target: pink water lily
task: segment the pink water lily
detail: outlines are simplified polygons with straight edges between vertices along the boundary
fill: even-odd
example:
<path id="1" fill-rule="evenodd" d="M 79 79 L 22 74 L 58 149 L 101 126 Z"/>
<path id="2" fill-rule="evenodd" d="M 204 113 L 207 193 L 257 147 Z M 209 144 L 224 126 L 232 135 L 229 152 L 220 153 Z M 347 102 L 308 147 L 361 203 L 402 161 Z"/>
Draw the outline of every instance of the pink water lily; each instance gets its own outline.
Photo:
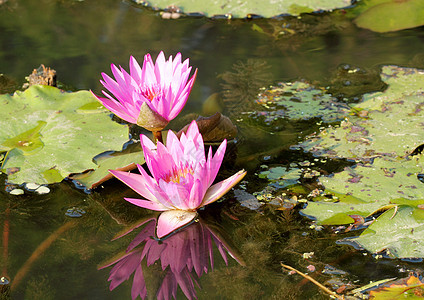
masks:
<path id="1" fill-rule="evenodd" d="M 216 177 L 224 156 L 226 147 L 226 139 L 222 143 L 213 156 L 211 146 L 206 159 L 203 140 L 198 128 L 197 124 L 194 120 L 190 125 L 186 134 L 182 134 L 179 140 L 171 130 L 167 136 L 166 146 L 159 142 L 155 145 L 148 137 L 141 135 L 141 141 L 146 163 L 153 177 L 147 174 L 143 167 L 138 165 L 141 175 L 122 171 L 110 170 L 111 173 L 139 194 L 146 199 L 124 198 L 128 201 L 140 207 L 163 212 L 159 217 L 157 227 L 157 236 L 161 238 L 192 221 L 197 215 L 196 211 L 200 208 L 217 200 L 227 192 L 245 176 L 246 172 L 243 170 L 220 182 L 212 185 Z"/>
<path id="2" fill-rule="evenodd" d="M 111 67 L 115 80 L 106 74 L 102 73 L 103 80 L 100 81 L 103 85 L 113 96 L 105 91 L 102 91 L 106 98 L 93 95 L 108 109 L 122 119 L 140 126 L 152 131 L 160 131 L 167 125 L 169 121 L 175 118 L 183 108 L 188 98 L 197 74 L 197 68 L 193 76 L 189 79 L 190 74 L 192 67 L 189 66 L 189 58 L 181 63 L 181 53 L 177 53 L 174 60 L 171 55 L 166 62 L 164 53 L 160 52 L 154 64 L 149 53 L 145 55 L 142 69 L 135 58 L 131 56 L 129 61 L 130 73 L 126 72 L 120 65 L 118 69 L 113 63 Z"/>

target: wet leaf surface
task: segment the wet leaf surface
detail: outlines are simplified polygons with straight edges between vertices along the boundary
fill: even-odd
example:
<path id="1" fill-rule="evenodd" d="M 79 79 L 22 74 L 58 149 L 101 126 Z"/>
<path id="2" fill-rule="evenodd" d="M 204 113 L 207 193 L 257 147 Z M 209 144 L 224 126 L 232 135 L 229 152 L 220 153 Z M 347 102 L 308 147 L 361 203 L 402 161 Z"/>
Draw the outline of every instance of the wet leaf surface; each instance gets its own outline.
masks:
<path id="1" fill-rule="evenodd" d="M 420 0 L 407 0 L 397 1 L 391 0 L 393 1 L 379 1 L 361 13 L 355 20 L 357 26 L 379 32 L 385 32 L 396 31 L 420 26 L 424 25 L 424 2 Z M 372 3 L 374 1 L 368 1 Z M 384 3 L 377 3 L 382 2 Z"/>
<path id="2" fill-rule="evenodd" d="M 385 300 L 408 299 L 422 299 L 424 296 L 424 283 L 419 279 L 418 275 L 412 274 L 407 278 L 403 278 L 399 280 L 392 281 L 390 285 L 386 284 L 384 286 L 370 292 L 370 299 L 375 300 Z"/>
<path id="3" fill-rule="evenodd" d="M 0 121 L 2 129 L 0 135 L 0 150 L 7 153 L 2 166 L 2 171 L 9 174 L 8 180 L 13 183 L 20 184 L 26 182 L 32 182 L 40 184 L 59 182 L 71 173 L 77 173 L 89 169 L 93 169 L 97 167 L 92 161 L 93 157 L 102 152 L 121 149 L 123 144 L 128 140 L 128 127 L 112 121 L 108 113 L 96 106 L 90 107 L 91 103 L 97 102 L 87 90 L 73 93 L 66 93 L 54 87 L 35 85 L 23 92 L 17 92 L 13 95 L 0 95 L 0 103 L 2 103 L 2 109 L 0 113 Z"/>
<path id="4" fill-rule="evenodd" d="M 353 219 L 349 216 L 355 214 L 366 216 L 385 206 L 396 203 L 401 198 L 412 204 L 424 198 L 423 183 L 417 178 L 417 174 L 423 169 L 424 163 L 422 158 L 405 159 L 392 161 L 387 160 L 381 159 L 375 159 L 373 164 L 360 164 L 352 168 L 347 168 L 342 172 L 326 177 L 320 177 L 320 181 L 325 188 L 324 195 L 315 199 L 315 201 L 309 203 L 307 208 L 303 212 L 307 215 L 314 216 L 320 224 L 341 224 L 352 223 Z"/>
<path id="5" fill-rule="evenodd" d="M 424 129 L 424 97 L 423 93 L 424 79 L 424 72 L 416 69 L 387 66 L 382 69 L 381 77 L 383 81 L 388 84 L 388 88 L 384 91 L 364 95 L 362 103 L 352 106 L 351 114 L 339 125 L 327 128 L 300 145 L 304 150 L 313 152 L 314 154 L 334 158 L 343 158 L 360 161 L 367 161 L 376 157 L 402 157 L 408 155 L 418 146 L 422 144 L 422 133 Z"/>
<path id="6" fill-rule="evenodd" d="M 424 79 L 424 73 L 419 70 L 389 66 L 383 67 L 382 78 L 389 86 L 385 91 L 364 95 L 362 102 L 354 106 L 351 114 L 340 125 L 323 130 L 314 138 L 304 143 L 302 147 L 316 154 L 337 158 L 346 158 L 362 162 L 341 172 L 319 178 L 319 182 L 324 186 L 324 192 L 319 196 L 314 198 L 303 211 L 306 215 L 312 216 L 321 224 L 348 224 L 356 222 L 357 218 L 376 214 L 376 221 L 357 238 L 349 239 L 370 252 L 377 253 L 384 251 L 392 257 L 401 258 L 411 258 L 424 257 L 420 243 L 424 214 L 421 207 L 424 202 L 424 195 L 420 178 L 424 167 L 423 156 L 414 150 L 422 143 L 422 137 L 424 118 L 421 108 L 424 104 L 423 92 L 421 83 Z M 408 154 L 416 152 L 414 156 Z"/>
<path id="7" fill-rule="evenodd" d="M 269 0 L 265 1 L 255 1 L 251 0 L 242 2 L 233 0 L 222 0 L 204 1 L 182 0 L 172 1 L 164 0 L 154 0 L 147 3 L 153 7 L 163 9 L 172 8 L 172 11 L 178 10 L 173 7 L 181 9 L 185 13 L 201 13 L 208 17 L 211 17 L 215 15 L 227 15 L 229 14 L 236 18 L 244 18 L 250 14 L 255 14 L 264 17 L 271 17 L 282 14 L 290 14 L 297 15 L 301 13 L 325 10 L 331 10 L 348 6 L 350 5 L 350 1 L 344 0 L 324 0 L 312 1 L 308 0 L 288 1 L 279 1 L 277 2 Z M 132 0 L 137 3 L 144 4 L 147 2 L 141 0 Z"/>
<path id="8" fill-rule="evenodd" d="M 345 103 L 340 103 L 322 88 L 317 88 L 307 82 L 298 81 L 294 82 L 282 82 L 275 86 L 271 86 L 270 88 L 262 89 L 257 98 L 256 102 L 267 110 L 253 113 L 258 119 L 262 119 L 266 124 L 270 124 L 275 121 L 286 118 L 294 120 L 308 120 L 314 118 L 318 118 L 326 122 L 332 122 L 340 120 L 349 112 L 349 108 Z"/>
<path id="9" fill-rule="evenodd" d="M 138 150 L 140 151 L 128 153 L 122 153 L 118 152 L 111 155 L 101 157 L 95 161 L 97 168 L 81 174 L 74 174 L 70 176 L 70 179 L 75 180 L 77 184 L 81 185 L 85 187 L 89 190 L 95 188 L 104 182 L 114 177 L 107 171 L 111 169 L 113 170 L 128 171 L 132 170 L 136 168 L 136 164 L 142 164 L 145 162 L 143 153 L 141 149 Z"/>
<path id="10" fill-rule="evenodd" d="M 424 215 L 420 209 L 405 205 L 400 205 L 399 208 L 391 208 L 378 217 L 367 229 L 363 231 L 359 237 L 355 238 L 342 240 L 341 242 L 353 242 L 373 253 L 383 254 L 393 258 L 420 258 L 424 257 Z"/>

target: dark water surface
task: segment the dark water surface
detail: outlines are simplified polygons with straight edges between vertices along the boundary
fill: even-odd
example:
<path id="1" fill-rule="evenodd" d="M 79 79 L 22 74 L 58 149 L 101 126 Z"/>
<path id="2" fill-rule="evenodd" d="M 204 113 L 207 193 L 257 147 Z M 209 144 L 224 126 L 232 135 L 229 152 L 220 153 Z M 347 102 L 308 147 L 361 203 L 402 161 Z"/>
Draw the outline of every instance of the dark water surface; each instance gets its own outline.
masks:
<path id="1" fill-rule="evenodd" d="M 378 76 L 380 65 L 394 64 L 401 66 L 424 67 L 424 28 L 379 34 L 357 28 L 340 12 L 274 20 L 213 20 L 202 18 L 182 18 L 175 20 L 163 20 L 157 12 L 125 2 L 113 0 L 67 1 L 10 0 L 0 5 L 0 72 L 20 86 L 33 69 L 43 64 L 56 70 L 60 81 L 70 90 L 89 89 L 100 93 L 100 72 L 110 73 L 110 63 L 119 64 L 127 69 L 130 54 L 141 62 L 146 52 L 155 57 L 162 49 L 167 56 L 180 52 L 200 71 L 189 100 L 179 119 L 169 125 L 176 130 L 185 123 L 191 113 L 207 113 L 202 103 L 212 94 L 218 92 L 239 102 L 236 107 L 227 101 L 223 111 L 239 124 L 240 134 L 219 174 L 220 180 L 244 167 L 249 172 L 244 185 L 249 193 L 261 190 L 265 185 L 254 173 L 261 171 L 260 164 L 288 165 L 292 162 L 311 158 L 306 154 L 290 150 L 290 146 L 318 127 L 314 123 L 291 123 L 286 121 L 269 126 L 248 121 L 242 111 L 247 111 L 256 88 L 277 82 L 304 79 L 322 86 L 331 86 L 333 94 L 347 101 L 354 101 L 359 94 L 383 88 Z M 141 263 L 148 292 L 154 293 L 162 282 L 179 280 L 180 286 L 190 286 L 187 278 L 195 279 L 200 287 L 195 284 L 198 299 L 328 299 L 315 286 L 296 275 L 289 276 L 280 266 L 280 261 L 305 271 L 308 265 L 313 264 L 318 271 L 310 274 L 322 283 L 331 279 L 337 283 L 362 285 L 386 278 L 406 275 L 406 270 L 419 268 L 422 264 L 390 260 L 377 260 L 347 245 L 339 245 L 335 242 L 343 237 L 330 228 L 318 231 L 309 228 L 309 220 L 301 216 L 297 210 L 276 210 L 271 204 L 255 211 L 241 206 L 231 191 L 223 200 L 200 212 L 202 220 L 194 233 L 182 233 L 168 246 L 149 244 L 152 250 L 150 258 L 154 264 L 148 268 L 145 261 Z M 128 279 L 110 293 L 108 279 L 111 268 L 97 269 L 117 260 L 143 227 L 139 227 L 124 237 L 110 241 L 128 225 L 141 223 L 150 213 L 125 202 L 122 197 L 135 197 L 134 193 L 121 183 L 112 181 L 90 194 L 86 194 L 68 181 L 50 187 L 52 191 L 44 196 L 29 191 L 23 196 L 13 196 L 3 190 L 0 194 L 0 229 L 3 233 L 0 274 L 10 281 L 12 299 L 130 299 L 133 280 L 131 267 L 123 268 L 122 277 Z M 179 247 L 197 248 L 197 242 L 204 238 L 208 246 L 193 252 L 193 257 L 203 257 L 197 264 L 208 274 L 195 270 L 182 279 L 161 271 L 159 257 L 164 261 Z M 364 77 L 351 81 L 343 70 L 356 67 L 364 70 Z M 225 247 L 239 262 L 228 256 L 228 267 L 217 247 Z M 194 262 L 185 257 L 179 267 L 189 271 Z M 336 268 L 336 275 L 320 273 L 327 265 Z M 228 75 L 241 84 L 238 88 L 228 85 Z M 211 249 L 214 253 L 213 269 L 205 252 Z M 338 163 L 327 166 L 329 173 L 341 167 Z M 314 252 L 313 258 L 305 259 L 302 253 Z M 244 67 L 237 78 L 237 64 Z M 177 298 L 185 299 L 178 287 Z M 7 286 L 3 295 L 6 300 L 9 291 Z M 285 30 L 288 23 L 295 33 Z M 254 30 L 258 26 L 265 31 Z"/>

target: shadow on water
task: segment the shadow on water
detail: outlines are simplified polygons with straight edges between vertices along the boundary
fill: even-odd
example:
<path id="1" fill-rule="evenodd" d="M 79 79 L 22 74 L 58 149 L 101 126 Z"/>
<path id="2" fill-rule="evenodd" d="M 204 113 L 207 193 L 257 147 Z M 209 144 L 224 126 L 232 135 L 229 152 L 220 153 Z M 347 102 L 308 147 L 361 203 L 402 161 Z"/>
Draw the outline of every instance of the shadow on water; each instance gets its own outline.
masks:
<path id="1" fill-rule="evenodd" d="M 13 196 L 2 189 L 0 207 L 0 229 L 2 233 L 1 275 L 11 283 L 1 290 L 5 299 L 127 299 L 146 292 L 163 295 L 205 299 L 328 299 L 326 295 L 308 281 L 281 269 L 280 262 L 291 265 L 333 288 L 352 289 L 373 280 L 405 276 L 407 271 L 416 269 L 417 265 L 410 262 L 389 260 L 376 261 L 372 256 L 348 245 L 336 244 L 337 239 L 355 235 L 355 230 L 343 235 L 338 228 L 313 228 L 310 221 L 299 214 L 297 208 L 286 209 L 270 204 L 251 210 L 239 203 L 232 192 L 200 213 L 203 221 L 193 224 L 162 242 L 150 238 L 154 233 L 154 219 L 149 220 L 131 233 L 111 242 L 116 233 L 148 216 L 148 212 L 125 202 L 123 197 L 134 197 L 135 193 L 114 179 L 87 195 L 67 181 L 52 186 L 50 194 L 42 195 L 27 190 L 24 195 Z M 9 78 L 8 85 L 12 90 L 21 85 L 28 74 L 42 63 L 57 70 L 59 81 L 74 89 L 91 89 L 96 92 L 101 91 L 100 73 L 110 69 L 111 62 L 127 69 L 129 56 L 133 55 L 140 61 L 147 51 L 154 56 L 163 49 L 168 56 L 180 51 L 200 71 L 188 103 L 181 115 L 182 120 L 190 119 L 193 114 L 205 114 L 205 100 L 215 93 L 219 94 L 216 105 L 239 126 L 239 135 L 232 152 L 220 174 L 224 178 L 243 167 L 250 172 L 242 184 L 249 193 L 261 190 L 266 184 L 255 175 L 263 164 L 286 165 L 314 158 L 289 147 L 320 127 L 316 119 L 303 121 L 266 124 L 250 119 L 246 113 L 255 109 L 254 102 L 258 89 L 280 81 L 304 80 L 323 87 L 331 86 L 330 91 L 340 102 L 353 103 L 361 93 L 385 89 L 378 75 L 380 66 L 390 64 L 424 68 L 423 28 L 385 34 L 379 34 L 357 28 L 339 11 L 330 14 L 306 15 L 301 18 L 240 20 L 212 20 L 200 17 L 163 20 L 158 13 L 125 1 L 56 1 L 10 0 L 0 5 L 0 72 Z M 320 167 L 322 172 L 330 173 L 350 163 L 334 161 Z M 173 129 L 180 129 L 187 122 L 175 120 L 168 126 Z M 226 234 L 217 235 L 208 224 L 218 224 Z M 129 244 L 132 252 L 110 259 Z M 108 277 L 112 282 L 113 291 L 109 292 Z M 108 264 L 114 269 L 97 269 Z M 317 271 L 307 271 L 311 264 Z M 183 259 L 172 260 L 173 254 Z M 361 70 L 353 75 L 351 69 Z"/>

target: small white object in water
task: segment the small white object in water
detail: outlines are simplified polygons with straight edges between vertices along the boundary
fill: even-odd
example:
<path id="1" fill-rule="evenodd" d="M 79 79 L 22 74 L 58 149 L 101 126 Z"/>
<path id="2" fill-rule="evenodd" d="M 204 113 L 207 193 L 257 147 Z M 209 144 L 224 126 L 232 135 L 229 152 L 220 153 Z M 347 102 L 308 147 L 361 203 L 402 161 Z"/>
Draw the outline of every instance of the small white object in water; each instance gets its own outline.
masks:
<path id="1" fill-rule="evenodd" d="M 25 188 L 30 191 L 33 191 L 39 188 L 40 186 L 39 184 L 33 183 L 26 183 Z"/>
<path id="2" fill-rule="evenodd" d="M 306 253 L 303 253 L 303 258 L 305 259 L 309 259 L 313 257 L 314 256 L 314 252 L 310 252 Z"/>
<path id="3" fill-rule="evenodd" d="M 20 189 L 12 189 L 14 190 L 10 191 L 10 194 L 13 195 L 20 195 L 24 194 L 24 190 Z"/>
<path id="4" fill-rule="evenodd" d="M 48 187 L 44 186 L 41 186 L 35 190 L 38 194 L 46 194 L 50 192 L 50 189 Z"/>

